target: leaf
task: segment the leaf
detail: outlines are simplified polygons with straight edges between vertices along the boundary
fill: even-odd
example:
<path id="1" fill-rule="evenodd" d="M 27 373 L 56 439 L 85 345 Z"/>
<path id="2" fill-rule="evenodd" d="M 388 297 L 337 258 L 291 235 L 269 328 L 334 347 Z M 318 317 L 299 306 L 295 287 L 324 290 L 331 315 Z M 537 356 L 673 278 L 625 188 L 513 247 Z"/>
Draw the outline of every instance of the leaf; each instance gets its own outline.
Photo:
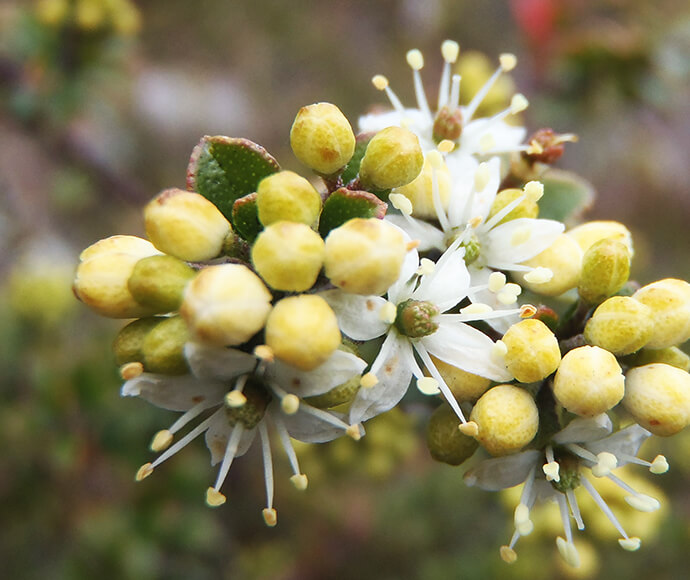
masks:
<path id="1" fill-rule="evenodd" d="M 571 226 L 580 216 L 586 210 L 591 207 L 595 196 L 594 187 L 588 182 L 574 173 L 562 170 L 550 169 L 542 177 L 540 181 L 544 184 L 544 195 L 539 201 L 539 218 L 548 219 L 564 222 L 567 226 Z"/>
<path id="2" fill-rule="evenodd" d="M 375 132 L 361 133 L 356 137 L 356 141 L 354 153 L 352 157 L 346 166 L 341 175 L 342 182 L 345 184 L 349 183 L 358 176 L 360 165 L 370 141 L 376 133 Z"/>
<path id="3" fill-rule="evenodd" d="M 340 188 L 331 194 L 324 202 L 319 224 L 319 232 L 324 239 L 331 230 L 338 227 L 353 218 L 377 218 L 382 219 L 386 213 L 387 205 L 372 193 L 364 191 L 354 191 L 344 188 Z"/>
<path id="4" fill-rule="evenodd" d="M 234 201 L 256 191 L 258 183 L 265 177 L 280 170 L 278 162 L 261 146 L 247 139 L 221 136 L 204 136 L 193 150 L 187 170 L 187 188 L 202 195 L 215 204 L 228 220 L 232 221 L 232 212 Z"/>
<path id="5" fill-rule="evenodd" d="M 254 192 L 236 200 L 233 205 L 232 214 L 232 220 L 236 232 L 240 234 L 247 242 L 253 243 L 259 233 L 264 229 L 258 218 L 258 209 L 256 201 L 257 194 Z"/>

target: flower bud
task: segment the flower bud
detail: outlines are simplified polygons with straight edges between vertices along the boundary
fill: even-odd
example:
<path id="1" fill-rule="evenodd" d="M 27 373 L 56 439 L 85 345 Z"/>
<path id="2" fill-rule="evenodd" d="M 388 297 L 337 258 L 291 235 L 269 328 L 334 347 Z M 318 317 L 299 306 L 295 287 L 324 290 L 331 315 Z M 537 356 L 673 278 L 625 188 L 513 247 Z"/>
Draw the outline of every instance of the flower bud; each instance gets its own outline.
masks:
<path id="1" fill-rule="evenodd" d="M 612 238 L 605 238 L 595 243 L 585 251 L 582 261 L 582 270 L 578 287 L 578 292 L 581 297 L 588 302 L 594 304 L 600 303 L 620 290 L 628 280 L 630 269 L 631 256 L 627 247 L 624 243 Z"/>
<path id="2" fill-rule="evenodd" d="M 256 270 L 269 286 L 277 290 L 299 292 L 307 290 L 313 286 L 322 267 L 325 253 L 325 245 L 323 239 L 306 224 L 282 221 L 269 225 L 257 238 L 251 252 L 252 262 Z"/>
<path id="3" fill-rule="evenodd" d="M 204 268 L 187 286 L 180 312 L 186 321 L 192 334 L 199 340 L 219 345 L 238 345 L 247 341 L 262 328 L 271 309 L 271 294 L 257 275 L 244 265 L 234 264 L 223 264 Z"/>
<path id="4" fill-rule="evenodd" d="M 448 140 L 456 143 L 459 142 L 463 128 L 463 115 L 460 107 L 451 108 L 446 105 L 439 110 L 434 119 L 432 130 L 432 137 L 435 143 L 440 143 L 441 141 Z"/>
<path id="5" fill-rule="evenodd" d="M 149 372 L 170 375 L 177 375 L 189 372 L 184 353 L 184 345 L 189 339 L 189 333 L 185 322 L 179 315 L 162 319 L 146 333 L 141 344 L 141 350 L 143 358 L 144 369 Z"/>
<path id="6" fill-rule="evenodd" d="M 653 321 L 651 309 L 631 297 L 613 296 L 599 305 L 585 326 L 584 333 L 585 340 L 590 344 L 603 348 L 618 356 L 630 354 L 642 348 L 650 339 L 653 331 Z"/>
<path id="7" fill-rule="evenodd" d="M 330 232 L 325 241 L 325 273 L 332 283 L 346 292 L 364 295 L 381 295 L 398 279 L 407 249 L 405 240 L 399 229 L 389 223 L 375 218 L 355 218 Z"/>
<path id="8" fill-rule="evenodd" d="M 661 436 L 670 436 L 680 431 L 690 423 L 690 373 L 664 363 L 655 363 L 634 368 L 628 372 L 626 379 L 626 392 L 623 401 L 623 405 L 633 416 L 640 425 L 655 434 Z"/>
<path id="9" fill-rule="evenodd" d="M 356 375 L 347 381 L 322 394 L 304 398 L 305 402 L 314 407 L 322 409 L 330 409 L 337 406 L 351 402 L 358 391 L 360 387 L 361 375 Z"/>
<path id="10" fill-rule="evenodd" d="M 506 206 L 522 196 L 526 197 L 500 221 L 495 225 L 499 225 L 518 218 L 537 218 L 539 213 L 539 208 L 537 202 L 525 195 L 524 190 L 512 188 L 498 192 L 492 204 L 488 218 L 489 219 L 499 212 Z"/>
<path id="11" fill-rule="evenodd" d="M 433 186 L 435 178 L 441 208 L 447 211 L 451 189 L 450 173 L 446 164 L 441 160 L 436 168 L 429 158 L 430 155 L 440 155 L 435 151 L 431 151 L 425 158 L 421 173 L 409 183 L 396 189 L 396 193 L 404 195 L 412 203 L 412 215 L 419 218 L 436 218 L 437 214 L 434 204 Z"/>
<path id="12" fill-rule="evenodd" d="M 581 248 L 584 253 L 595 243 L 606 238 L 612 238 L 626 245 L 632 257 L 634 252 L 631 232 L 622 224 L 615 221 L 605 221 L 603 220 L 586 222 L 575 227 L 565 233 L 575 240 Z"/>
<path id="13" fill-rule="evenodd" d="M 355 149 L 355 136 L 350 124 L 338 107 L 329 103 L 317 103 L 301 108 L 294 121 L 290 133 L 290 143 L 295 156 L 303 163 L 318 173 L 325 175 L 331 175 L 346 165 L 352 157 Z"/>
<path id="14" fill-rule="evenodd" d="M 577 286 L 581 273 L 582 251 L 576 242 L 565 234 L 560 234 L 551 246 L 536 256 L 524 262 L 522 264 L 534 268 L 540 267 L 550 269 L 554 276 L 549 281 L 538 283 L 529 282 L 522 273 L 516 273 L 521 285 L 536 293 L 547 296 L 557 296 Z"/>
<path id="15" fill-rule="evenodd" d="M 690 338 L 690 284 L 682 280 L 667 278 L 647 285 L 641 288 L 633 294 L 633 298 L 651 308 L 654 328 L 651 338 L 646 346 L 650 348 L 658 349 L 681 344 Z"/>
<path id="16" fill-rule="evenodd" d="M 99 241 L 82 252 L 73 285 L 74 293 L 78 299 L 103 316 L 114 318 L 136 318 L 153 314 L 155 310 L 137 303 L 128 288 L 128 280 L 137 262 L 142 258 L 160 253 L 148 241 L 132 236 L 114 236 Z"/>
<path id="17" fill-rule="evenodd" d="M 460 402 L 474 402 L 487 391 L 491 383 L 490 379 L 473 374 L 451 365 L 431 355 L 432 361 L 454 396 Z"/>
<path id="18" fill-rule="evenodd" d="M 196 274 L 195 270 L 179 259 L 169 255 L 156 255 L 139 260 L 136 264 L 128 281 L 128 288 L 132 295 L 138 303 L 151 308 L 160 313 L 172 312 L 178 310 L 181 304 L 184 290 L 187 284 Z"/>
<path id="19" fill-rule="evenodd" d="M 624 379 L 622 371 L 614 355 L 602 348 L 595 346 L 583 346 L 574 349 L 565 354 L 555 375 L 553 383 L 554 395 L 558 403 L 574 414 L 585 417 L 592 417 L 607 411 L 616 405 L 624 396 Z"/>
<path id="20" fill-rule="evenodd" d="M 154 327 L 164 319 L 160 317 L 149 317 L 136 320 L 128 324 L 119 331 L 113 343 L 113 349 L 115 356 L 116 362 L 118 366 L 131 362 L 143 362 L 143 358 L 142 345 L 145 337 Z"/>
<path id="21" fill-rule="evenodd" d="M 686 371 L 690 371 L 690 356 L 677 347 L 673 346 L 660 349 L 643 348 L 625 361 L 630 363 L 629 366 L 641 366 L 653 363 L 664 363 Z"/>
<path id="22" fill-rule="evenodd" d="M 269 175 L 259 182 L 256 200 L 259 220 L 265 227 L 277 221 L 288 221 L 302 223 L 312 226 L 317 220 L 322 206 L 321 196 L 308 180 L 293 172 L 285 170 Z"/>
<path id="23" fill-rule="evenodd" d="M 217 207 L 210 201 L 200 194 L 173 188 L 162 192 L 146 205 L 144 211 L 145 227 L 147 236 L 157 248 L 163 252 L 187 261 L 206 261 L 219 255 L 226 237 L 232 232 L 230 224 Z"/>
<path id="24" fill-rule="evenodd" d="M 477 402 L 470 415 L 470 420 L 476 422 L 478 426 L 477 440 L 489 453 L 496 456 L 509 454 L 520 450 L 531 441 L 537 433 L 539 421 L 538 409 L 534 400 L 530 394 L 522 388 L 512 385 L 498 385 L 488 390 Z"/>
<path id="25" fill-rule="evenodd" d="M 459 420 L 457 416 L 450 406 L 444 403 L 436 409 L 429 419 L 426 432 L 426 438 L 427 446 L 433 459 L 440 462 L 455 466 L 459 465 L 473 455 L 478 446 L 477 440 L 460 432 L 458 428 Z"/>
<path id="26" fill-rule="evenodd" d="M 324 299 L 316 295 L 307 295 L 303 294 L 282 299 L 275 305 L 266 322 L 266 343 L 274 352 L 276 357 L 286 363 L 305 371 L 313 370 L 327 360 L 340 345 L 341 337 L 336 315 Z"/>
<path id="27" fill-rule="evenodd" d="M 419 175 L 424 163 L 424 157 L 417 136 L 407 129 L 393 126 L 381 130 L 371 139 L 361 162 L 359 176 L 364 189 L 386 190 L 405 185 L 411 182 Z"/>
<path id="28" fill-rule="evenodd" d="M 508 371 L 519 381 L 525 383 L 535 382 L 544 379 L 557 369 L 561 360 L 561 355 L 557 339 L 551 330 L 540 320 L 532 319 L 525 319 L 511 326 L 501 340 L 506 346 L 505 362 Z"/>

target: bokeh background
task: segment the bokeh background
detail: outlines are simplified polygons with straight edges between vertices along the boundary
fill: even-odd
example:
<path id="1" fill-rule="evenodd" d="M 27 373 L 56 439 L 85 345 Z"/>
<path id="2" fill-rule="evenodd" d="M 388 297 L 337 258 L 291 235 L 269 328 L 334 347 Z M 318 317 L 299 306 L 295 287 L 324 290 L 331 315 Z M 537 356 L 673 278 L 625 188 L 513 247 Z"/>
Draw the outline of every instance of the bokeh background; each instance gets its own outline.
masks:
<path id="1" fill-rule="evenodd" d="M 552 531 L 520 540 L 518 563 L 508 568 L 498 557 L 498 547 L 510 538 L 513 500 L 464 487 L 461 469 L 432 463 L 423 444 L 424 413 L 390 413 L 370 423 L 368 436 L 358 444 L 348 440 L 299 450 L 311 485 L 305 495 L 289 486 L 286 460 L 277 458 L 279 526 L 269 530 L 262 523 L 263 487 L 260 459 L 251 453 L 235 463 L 226 486 L 228 504 L 215 511 L 204 506 L 204 491 L 215 476 L 202 441 L 192 444 L 143 483 L 134 484 L 135 469 L 150 459 L 149 438 L 174 418 L 137 400 L 122 400 L 110 343 L 121 323 L 96 317 L 72 297 L 70 286 L 79 251 L 97 239 L 118 233 L 143 234 L 141 206 L 162 188 L 183 186 L 189 152 L 203 134 L 241 135 L 264 145 L 286 168 L 302 170 L 288 148 L 288 131 L 298 108 L 314 101 L 335 101 L 351 120 L 382 99 L 369 82 L 374 73 L 385 73 L 404 102 L 413 102 L 411 75 L 403 57 L 410 47 L 424 50 L 428 93 L 434 97 L 441 63 L 439 45 L 446 37 L 460 41 L 462 51 L 481 50 L 494 62 L 499 52 L 516 52 L 520 62 L 512 80 L 531 101 L 524 121 L 532 129 L 546 126 L 581 137 L 558 164 L 587 178 L 599 194 L 587 218 L 620 219 L 632 229 L 636 243 L 635 276 L 642 283 L 669 276 L 690 279 L 690 6 L 683 0 L 407 0 L 293 1 L 161 0 L 1 0 L 0 5 L 0 445 L 0 576 L 21 579 L 243 579 L 314 580 L 323 578 L 422 579 L 619 577 L 667 579 L 684 577 L 690 543 L 690 434 L 644 447 L 643 454 L 667 453 L 672 471 L 654 482 L 667 507 L 662 513 L 630 524 L 629 532 L 645 538 L 641 551 L 624 553 L 595 515 L 582 539 L 583 569 L 565 569 L 555 552 Z"/>

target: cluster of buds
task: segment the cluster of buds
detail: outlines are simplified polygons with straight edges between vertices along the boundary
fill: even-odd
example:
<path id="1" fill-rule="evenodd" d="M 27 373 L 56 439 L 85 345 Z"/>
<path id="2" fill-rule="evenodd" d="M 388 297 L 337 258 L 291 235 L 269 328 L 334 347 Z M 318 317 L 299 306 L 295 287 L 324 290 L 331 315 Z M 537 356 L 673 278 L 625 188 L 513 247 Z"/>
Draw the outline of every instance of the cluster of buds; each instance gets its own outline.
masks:
<path id="1" fill-rule="evenodd" d="M 292 483 L 301 490 L 308 485 L 290 440 L 325 442 L 346 434 L 357 441 L 364 433 L 363 423 L 401 404 L 412 383 L 436 408 L 428 421 L 427 444 L 433 458 L 457 466 L 474 457 L 465 481 L 492 491 L 523 484 L 512 541 L 500 550 L 504 561 L 516 560 L 515 542 L 533 529 L 530 512 L 537 499 L 553 499 L 561 508 L 565 536 L 557 539 L 558 550 L 571 566 L 579 563 L 569 520 L 584 528 L 575 493 L 582 488 L 595 500 L 620 534 L 623 549 L 637 550 L 640 540 L 627 534 L 596 488 L 602 477 L 626 490 L 631 508 L 653 512 L 660 503 L 632 488 L 613 472 L 625 463 L 644 465 L 657 475 L 669 469 L 662 455 L 648 462 L 637 457 L 639 446 L 650 435 L 671 436 L 690 424 L 690 358 L 678 347 L 690 338 L 690 283 L 670 278 L 641 287 L 628 280 L 633 249 L 630 232 L 618 222 L 589 222 L 569 229 L 553 214 L 539 215 L 550 193 L 548 167 L 573 137 L 542 129 L 529 140 L 517 117 L 529 104 L 521 94 L 509 96 L 507 106 L 488 117 L 476 116 L 487 94 L 517 64 L 514 55 L 501 54 L 498 67 L 470 100 L 460 99 L 459 45 L 449 40 L 442 44 L 443 69 L 436 112 L 428 104 L 420 74 L 425 61 L 418 50 L 406 55 L 414 77 L 417 108 L 405 108 L 381 74 L 372 83 L 387 94 L 394 110 L 362 116 L 358 136 L 336 105 L 321 102 L 299 110 L 289 138 L 295 157 L 316 174 L 315 181 L 282 168 L 262 147 L 244 139 L 205 136 L 191 154 L 186 190 L 164 190 L 143 210 L 147 238 L 114 235 L 84 250 L 73 287 L 78 298 L 104 316 L 136 319 L 120 330 L 113 347 L 124 380 L 123 395 L 143 397 L 155 405 L 184 413 L 172 426 L 155 434 L 151 448 L 160 455 L 137 472 L 140 480 L 202 433 L 215 463 L 221 463 L 216 483 L 207 490 L 207 503 L 214 507 L 226 501 L 220 490 L 233 460 L 247 451 L 258 432 L 265 469 L 267 504 L 262 514 L 268 526 L 276 523 L 269 427 L 276 431 L 293 469 Z M 524 287 L 530 292 L 530 303 L 520 303 Z"/>

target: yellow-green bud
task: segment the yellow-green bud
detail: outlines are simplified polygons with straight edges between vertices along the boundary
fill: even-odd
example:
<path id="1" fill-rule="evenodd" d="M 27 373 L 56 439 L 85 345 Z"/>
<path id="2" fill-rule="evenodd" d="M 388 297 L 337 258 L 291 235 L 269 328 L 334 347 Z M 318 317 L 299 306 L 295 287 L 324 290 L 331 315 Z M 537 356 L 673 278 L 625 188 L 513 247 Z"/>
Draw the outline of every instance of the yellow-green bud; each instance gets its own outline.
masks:
<path id="1" fill-rule="evenodd" d="M 569 411 L 577 415 L 585 417 L 592 417 L 605 412 L 612 408 L 624 397 L 624 378 L 621 368 L 613 354 L 596 346 L 583 346 L 574 349 L 565 354 L 555 375 L 553 383 L 553 390 L 556 400 Z"/>
<path id="2" fill-rule="evenodd" d="M 411 182 L 396 189 L 396 193 L 404 195 L 412 203 L 412 215 L 421 218 L 436 218 L 437 214 L 434 204 L 433 191 L 434 174 L 437 183 L 440 205 L 443 210 L 447 210 L 451 191 L 451 185 L 450 174 L 447 166 L 441 158 L 437 164 L 430 160 L 430 156 L 440 156 L 438 152 L 432 151 L 426 155 L 421 173 Z"/>
<path id="3" fill-rule="evenodd" d="M 280 221 L 299 222 L 310 226 L 316 223 L 321 210 L 322 203 L 321 196 L 308 180 L 291 171 L 280 171 L 266 177 L 259 182 L 256 199 L 259 219 L 264 226 Z"/>
<path id="4" fill-rule="evenodd" d="M 380 131 L 371 139 L 361 162 L 359 176 L 364 189 L 386 190 L 405 185 L 413 181 L 421 172 L 424 162 L 424 157 L 417 136 L 410 131 L 399 127 L 389 127 Z"/>
<path id="5" fill-rule="evenodd" d="M 101 315 L 113 318 L 137 318 L 154 314 L 155 310 L 137 303 L 128 288 L 128 280 L 137 262 L 142 258 L 160 253 L 148 241 L 132 236 L 114 236 L 99 241 L 82 252 L 73 285 L 73 289 L 76 297 Z"/>
<path id="6" fill-rule="evenodd" d="M 537 202 L 525 195 L 524 190 L 511 188 L 500 191 L 496 196 L 492 204 L 489 215 L 487 219 L 491 218 L 505 207 L 522 196 L 526 197 L 502 219 L 497 225 L 519 218 L 537 218 L 539 213 L 539 207 Z"/>
<path id="7" fill-rule="evenodd" d="M 560 234 L 551 246 L 536 256 L 524 262 L 524 265 L 534 268 L 548 268 L 554 275 L 549 281 L 537 283 L 531 282 L 529 274 L 516 274 L 520 279 L 520 284 L 536 293 L 547 296 L 557 296 L 577 286 L 580 278 L 582 259 L 582 251 L 577 243 L 571 238 L 565 234 Z"/>
<path id="8" fill-rule="evenodd" d="M 586 325 L 584 331 L 584 336 L 587 343 L 603 348 L 618 356 L 630 354 L 642 348 L 650 340 L 653 330 L 652 310 L 632 297 L 614 296 L 601 303 Z"/>
<path id="9" fill-rule="evenodd" d="M 286 363 L 305 371 L 313 370 L 327 360 L 340 345 L 341 335 L 335 313 L 321 296 L 304 294 L 285 298 L 277 302 L 267 319 L 265 331 L 266 343 L 273 351 L 276 357 Z"/>
<path id="10" fill-rule="evenodd" d="M 594 304 L 600 303 L 620 290 L 628 280 L 631 260 L 630 252 L 625 244 L 613 238 L 605 238 L 593 244 L 584 254 L 582 261 L 582 270 L 578 287 L 578 292 L 581 297 L 588 302 Z"/>
<path id="11" fill-rule="evenodd" d="M 211 202 L 200 194 L 173 188 L 162 192 L 146 205 L 144 211 L 145 227 L 147 236 L 157 248 L 163 252 L 187 261 L 205 261 L 220 255 L 226 237 L 232 232 L 230 224 L 217 207 Z"/>
<path id="12" fill-rule="evenodd" d="M 361 376 L 357 375 L 347 381 L 335 387 L 329 391 L 323 394 L 304 398 L 305 402 L 314 407 L 322 409 L 329 409 L 352 401 L 354 397 L 359 390 L 360 386 Z"/>
<path id="13" fill-rule="evenodd" d="M 651 283 L 641 288 L 633 294 L 633 298 L 651 308 L 654 328 L 651 338 L 646 346 L 650 348 L 658 349 L 681 344 L 690 338 L 690 284 L 682 280 L 669 278 Z"/>
<path id="14" fill-rule="evenodd" d="M 659 349 L 644 348 L 639 351 L 629 358 L 631 366 L 641 366 L 653 363 L 662 363 L 670 365 L 686 371 L 690 371 L 690 356 L 676 346 Z"/>
<path id="15" fill-rule="evenodd" d="M 364 295 L 381 295 L 398 279 L 407 249 L 405 240 L 400 230 L 387 222 L 374 218 L 355 218 L 330 232 L 325 241 L 325 273 L 332 283 L 346 292 Z"/>
<path id="16" fill-rule="evenodd" d="M 538 430 L 539 420 L 538 410 L 535 402 L 531 395 L 522 388 L 512 385 L 499 385 L 490 389 L 478 400 L 471 413 L 470 420 L 476 422 L 478 429 L 477 440 L 490 454 L 496 456 L 505 455 L 516 452 L 532 441 Z"/>
<path id="17" fill-rule="evenodd" d="M 459 423 L 458 417 L 449 405 L 444 403 L 436 409 L 429 419 L 426 432 L 426 438 L 427 446 L 433 459 L 440 462 L 455 466 L 459 465 L 473 455 L 478 446 L 477 440 L 464 434 L 458 429 Z"/>
<path id="18" fill-rule="evenodd" d="M 420 301 L 412 299 L 408 299 L 398 304 L 395 321 L 395 325 L 401 335 L 413 338 L 419 338 L 432 334 L 438 330 L 438 324 L 433 320 L 440 312 L 438 307 L 427 301 Z"/>
<path id="19" fill-rule="evenodd" d="M 324 102 L 302 107 L 295 118 L 290 133 L 290 143 L 295 156 L 303 163 L 320 174 L 329 175 L 334 173 L 346 165 L 352 157 L 355 149 L 355 135 L 349 122 L 337 106 Z"/>
<path id="20" fill-rule="evenodd" d="M 532 319 L 525 319 L 511 326 L 501 340 L 506 346 L 505 363 L 508 371 L 519 381 L 525 383 L 535 382 L 544 379 L 557 369 L 561 360 L 561 356 L 558 341 L 552 331 L 540 320 Z"/>
<path id="21" fill-rule="evenodd" d="M 690 374 L 678 368 L 661 363 L 656 363 L 634 368 L 628 372 L 626 379 L 626 392 L 623 401 L 623 405 L 633 416 L 639 424 L 653 433 L 660 436 L 670 436 L 680 431 L 690 423 Z"/>
<path id="22" fill-rule="evenodd" d="M 256 270 L 269 286 L 277 290 L 299 292 L 307 290 L 313 286 L 323 265 L 325 253 L 325 245 L 323 239 L 306 224 L 293 222 L 279 221 L 268 226 L 257 238 L 251 252 L 252 262 Z"/>
<path id="23" fill-rule="evenodd" d="M 431 358 L 439 372 L 454 396 L 460 402 L 474 402 L 487 391 L 491 383 L 490 379 L 473 374 L 446 363 L 432 356 Z"/>
<path id="24" fill-rule="evenodd" d="M 133 321 L 121 329 L 117 335 L 113 343 L 113 349 L 115 356 L 116 362 L 118 366 L 131 362 L 143 362 L 143 358 L 142 345 L 145 337 L 154 327 L 164 319 L 160 317 L 148 317 Z"/>
<path id="25" fill-rule="evenodd" d="M 180 259 L 167 255 L 156 255 L 138 260 L 128 281 L 129 290 L 136 301 L 161 313 L 171 312 L 179 309 L 186 284 L 196 275 L 196 271 Z"/>
<path id="26" fill-rule="evenodd" d="M 199 340 L 219 345 L 238 345 L 247 341 L 262 328 L 271 309 L 272 296 L 259 277 L 244 265 L 234 264 L 223 264 L 204 268 L 187 286 L 180 312 L 185 319 L 192 334 Z"/>
<path id="27" fill-rule="evenodd" d="M 584 253 L 595 243 L 606 238 L 612 238 L 626 245 L 632 257 L 634 252 L 633 247 L 632 236 L 629 230 L 621 223 L 614 221 L 591 221 L 579 225 L 569 230 L 566 234 L 575 240 L 581 248 Z"/>
<path id="28" fill-rule="evenodd" d="M 144 337 L 141 346 L 144 368 L 148 372 L 170 375 L 184 374 L 189 371 L 183 351 L 185 343 L 189 340 L 189 333 L 185 321 L 178 315 L 160 320 Z"/>

